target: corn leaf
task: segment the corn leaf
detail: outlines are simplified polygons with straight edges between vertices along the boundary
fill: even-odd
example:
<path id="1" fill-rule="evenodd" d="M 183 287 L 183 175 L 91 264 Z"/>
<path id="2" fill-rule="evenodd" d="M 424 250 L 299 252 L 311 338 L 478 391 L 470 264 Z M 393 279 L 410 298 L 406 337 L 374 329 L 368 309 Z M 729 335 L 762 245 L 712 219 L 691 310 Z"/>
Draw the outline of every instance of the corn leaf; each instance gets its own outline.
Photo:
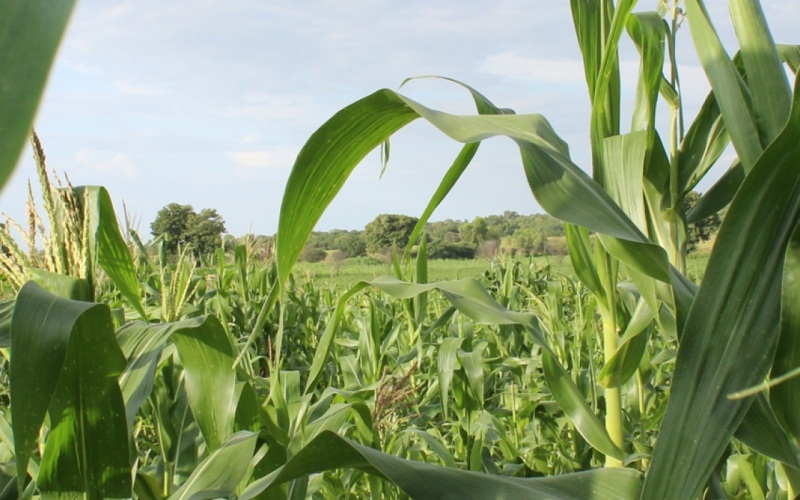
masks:
<path id="1" fill-rule="evenodd" d="M 442 343 L 438 351 L 438 364 L 437 369 L 441 398 L 442 412 L 445 419 L 449 419 L 449 392 L 454 373 L 459 366 L 457 353 L 463 341 L 463 338 L 456 338 L 448 337 L 443 339 Z"/>
<path id="2" fill-rule="evenodd" d="M 29 269 L 31 281 L 35 282 L 44 289 L 51 293 L 67 299 L 89 302 L 93 300 L 90 283 L 85 279 L 77 278 L 36 268 Z"/>
<path id="3" fill-rule="evenodd" d="M 222 344 L 219 330 L 221 326 L 216 318 L 205 316 L 166 324 L 151 324 L 143 322 L 130 322 L 118 330 L 117 339 L 127 362 L 127 366 L 120 377 L 120 384 L 124 397 L 128 421 L 132 424 L 136 413 L 152 391 L 156 369 L 163 350 L 173 336 L 187 335 L 191 331 L 192 337 L 209 338 L 208 343 L 196 346 L 204 350 L 214 351 L 217 343 Z M 203 359 L 211 363 L 212 358 L 217 358 L 217 364 L 212 364 L 219 373 L 220 381 L 211 385 L 220 389 L 229 387 L 233 376 L 232 365 L 227 367 L 219 360 L 226 357 L 217 352 L 211 352 L 207 355 L 200 355 L 197 360 L 191 359 L 195 354 L 185 350 L 180 353 L 185 369 L 193 375 L 187 375 L 187 383 L 190 376 L 194 381 L 203 375 L 194 375 L 195 371 L 204 371 Z M 220 423 L 230 423 L 230 418 L 222 410 L 233 404 L 230 400 L 232 394 L 223 392 L 199 391 L 189 392 L 190 407 L 205 407 L 197 411 L 202 414 L 213 414 L 215 405 L 224 413 Z M 210 420 L 202 424 L 201 429 L 211 434 L 218 433 L 213 430 L 214 425 Z"/>
<path id="4" fill-rule="evenodd" d="M 593 446 L 605 454 L 620 457 L 621 451 L 614 445 L 602 424 L 585 401 L 572 380 L 550 351 L 550 347 L 539 330 L 537 319 L 533 314 L 511 311 L 495 301 L 476 279 L 467 279 L 421 284 L 403 282 L 392 277 L 380 277 L 372 281 L 360 283 L 349 291 L 354 293 L 369 285 L 375 287 L 396 298 L 407 299 L 432 290 L 437 289 L 461 312 L 474 321 L 487 324 L 504 325 L 512 325 L 516 324 L 524 326 L 538 345 L 551 356 L 545 368 L 552 393 L 557 402 L 569 417 L 580 434 Z M 473 375 L 469 383 L 474 391 L 479 390 L 478 374 L 474 364 L 470 370 Z M 455 342 L 447 345 L 445 355 L 451 356 L 456 347 Z M 320 354 L 320 347 L 314 357 L 320 356 L 319 364 L 323 364 L 328 353 Z M 468 360 L 459 355 L 461 365 L 474 360 Z M 445 359 L 446 367 L 454 363 L 454 359 Z M 332 331 L 336 328 L 337 321 L 328 324 Z"/>
<path id="5" fill-rule="evenodd" d="M 126 364 L 114 337 L 110 310 L 106 305 L 65 299 L 49 293 L 30 281 L 19 292 L 12 317 L 11 406 L 19 488 L 23 490 L 27 467 L 46 413 L 50 414 L 50 428 L 37 481 L 42 492 L 82 492 L 91 497 L 130 497 L 131 491 L 128 432 L 122 395 L 117 379 Z"/>
<path id="6" fill-rule="evenodd" d="M 712 24 L 705 8 L 699 0 L 686 0 L 686 12 L 690 29 L 699 58 L 708 78 L 734 147 L 746 172 L 750 171 L 763 150 L 759 135 L 756 119 L 753 114 L 749 92 L 742 81 L 734 64 L 726 53 Z"/>
<path id="7" fill-rule="evenodd" d="M 0 99 L 0 135 L 3 139 L 0 143 L 0 190 L 5 185 L 15 167 L 20 154 L 27 141 L 52 63 L 72 10 L 76 2 L 72 0 L 53 2 L 45 0 L 7 0 L 0 3 Z"/>
<path id="8" fill-rule="evenodd" d="M 788 118 L 792 100 L 791 89 L 780 58 L 759 2 L 755 0 L 730 0 L 729 5 L 747 78 L 747 83 L 752 97 L 753 111 L 763 144 L 769 144 L 783 129 Z"/>
<path id="9" fill-rule="evenodd" d="M 631 128 L 631 132 L 646 131 L 648 147 L 652 143 L 655 131 L 656 104 L 664 80 L 662 69 L 664 63 L 666 26 L 662 17 L 656 11 L 632 14 L 627 21 L 627 31 L 634 42 L 641 56 L 640 74 L 637 85 L 636 100 Z"/>
<path id="10" fill-rule="evenodd" d="M 505 115 L 455 116 L 429 109 L 390 90 L 381 90 L 338 112 L 315 133 L 300 153 L 288 181 L 280 218 L 278 236 L 278 269 L 284 281 L 311 230 L 359 160 L 380 142 L 375 139 L 375 129 L 390 134 L 420 115 L 457 141 L 469 143 L 500 135 L 512 138 L 520 146 L 525 173 L 534 195 L 547 212 L 561 219 L 619 239 L 610 251 L 619 250 L 618 257 L 645 273 L 663 281 L 669 281 L 671 272 L 664 251 L 651 243 L 599 186 L 568 158 L 566 145 L 554 132 L 547 121 L 539 115 Z"/>
<path id="11" fill-rule="evenodd" d="M 197 500 L 229 497 L 234 494 L 237 487 L 248 471 L 255 448 L 258 436 L 257 432 L 241 431 L 233 435 L 217 449 L 199 464 L 177 492 L 171 496 L 170 500 Z"/>
<path id="12" fill-rule="evenodd" d="M 110 195 L 103 186 L 82 186 L 75 188 L 76 198 L 82 202 L 85 200 L 88 205 L 82 208 L 88 211 L 89 225 L 89 242 L 93 258 L 103 269 L 126 300 L 139 314 L 142 319 L 147 320 L 147 315 L 142 304 L 138 280 L 130 252 L 120 232 Z"/>
<path id="13" fill-rule="evenodd" d="M 279 218 L 279 235 L 277 239 L 278 273 L 281 283 L 286 283 L 291 268 L 297 259 L 304 243 L 325 209 L 342 187 L 346 179 L 358 163 L 371 151 L 383 143 L 390 135 L 416 118 L 416 114 L 400 100 L 393 98 L 393 94 L 384 91 L 376 93 L 340 111 L 312 135 L 299 153 L 285 190 Z"/>
<path id="14" fill-rule="evenodd" d="M 405 460 L 359 444 L 330 432 L 323 432 L 284 465 L 272 473 L 250 484 L 238 498 L 245 500 L 254 498 L 289 480 L 309 474 L 337 468 L 355 468 L 391 481 L 412 498 L 462 499 L 467 498 L 542 498 L 565 499 L 604 499 L 633 498 L 638 495 L 641 479 L 640 473 L 631 469 L 603 469 L 543 478 L 519 478 L 478 473 Z"/>
<path id="15" fill-rule="evenodd" d="M 745 418 L 735 433 L 735 437 L 758 452 L 796 468 L 800 468 L 800 461 L 791 440 L 779 422 L 765 394 L 757 394 L 754 399 Z"/>
<path id="16" fill-rule="evenodd" d="M 698 495 L 752 402 L 752 398 L 730 400 L 726 396 L 762 382 L 771 367 L 779 332 L 781 285 L 784 256 L 800 212 L 800 176 L 796 166 L 796 158 L 800 157 L 800 89 L 796 88 L 791 118 L 785 129 L 758 160 L 735 196 L 717 237 L 716 245 L 686 322 L 678 353 L 669 403 L 659 435 L 643 494 L 644 498 L 690 498 Z M 677 484 L 672 480 L 676 476 L 682 478 Z"/>
<path id="17" fill-rule="evenodd" d="M 182 363 L 185 369 L 186 390 L 194 417 L 198 424 L 210 450 L 215 450 L 232 435 L 237 403 L 236 396 L 235 348 L 224 328 L 214 316 L 206 316 L 200 327 L 176 330 L 172 336 L 172 341 L 176 346 Z"/>
<path id="18" fill-rule="evenodd" d="M 787 249 L 782 281 L 782 299 L 780 336 L 775 360 L 770 374 L 772 378 L 777 378 L 795 369 L 800 367 L 800 230 L 795 229 Z M 771 403 L 777 417 L 784 427 L 796 440 L 800 440 L 800 399 L 800 378 L 793 377 L 771 388 L 769 395 Z"/>
<path id="19" fill-rule="evenodd" d="M 730 142 L 730 138 L 720 113 L 719 107 L 712 91 L 707 97 L 682 142 L 678 155 L 678 189 L 682 195 L 692 190 L 716 162 Z"/>

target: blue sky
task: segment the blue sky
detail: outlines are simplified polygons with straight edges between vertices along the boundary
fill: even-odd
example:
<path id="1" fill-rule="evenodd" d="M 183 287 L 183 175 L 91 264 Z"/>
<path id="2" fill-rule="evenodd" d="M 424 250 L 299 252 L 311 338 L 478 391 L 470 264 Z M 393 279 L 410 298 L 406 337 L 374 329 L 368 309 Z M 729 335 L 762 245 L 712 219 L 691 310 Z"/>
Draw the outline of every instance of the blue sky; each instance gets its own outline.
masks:
<path id="1" fill-rule="evenodd" d="M 588 100 L 568 3 L 538 0 L 372 1 L 135 0 L 115 2 L 80 0 L 57 58 L 36 123 L 51 168 L 67 174 L 73 184 L 105 184 L 120 210 L 123 201 L 138 220 L 143 237 L 160 207 L 172 202 L 219 210 L 233 235 L 275 233 L 283 189 L 296 155 L 312 132 L 336 111 L 382 87 L 396 88 L 406 77 L 433 74 L 448 76 L 470 84 L 499 105 L 524 113 L 543 113 L 570 146 L 573 161 L 588 166 Z M 418 120 L 392 138 L 392 159 L 382 178 L 379 156 L 372 154 L 358 167 L 317 228 L 361 229 L 380 212 L 419 215 L 460 147 Z M 485 142 L 471 167 L 432 219 L 465 219 L 512 210 L 525 214 L 541 212 L 526 185 L 516 148 L 510 140 L 496 139 Z M 455 113 L 471 113 L 469 95 L 448 82 L 425 79 L 411 82 L 401 91 L 428 106 Z M 688 26 L 680 31 L 679 55 L 687 116 L 690 121 L 708 89 L 705 77 L 694 56 Z M 763 5 L 777 42 L 800 43 L 793 26 L 800 17 L 797 0 L 768 0 Z M 16 219 L 23 217 L 27 179 L 36 179 L 33 164 L 27 149 L 13 179 L 0 196 L 0 208 Z M 736 48 L 725 1 L 708 0 L 712 16 L 729 52 Z M 638 68 L 634 49 L 627 44 L 621 53 L 624 87 L 630 92 Z M 656 0 L 640 2 L 637 11 L 655 8 Z"/>

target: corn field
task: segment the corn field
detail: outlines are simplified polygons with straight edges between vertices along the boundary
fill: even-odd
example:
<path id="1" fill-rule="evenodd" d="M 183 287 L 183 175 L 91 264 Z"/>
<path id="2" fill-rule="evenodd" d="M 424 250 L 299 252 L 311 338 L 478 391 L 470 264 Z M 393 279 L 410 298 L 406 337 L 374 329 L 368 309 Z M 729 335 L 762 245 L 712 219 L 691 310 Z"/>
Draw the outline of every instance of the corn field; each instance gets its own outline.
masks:
<path id="1" fill-rule="evenodd" d="M 660 1 L 634 11 L 634 0 L 571 0 L 573 26 L 582 55 L 591 107 L 591 165 L 575 165 L 566 145 L 544 116 L 510 111 L 465 83 L 445 79 L 476 106 L 474 116 L 445 114 L 392 90 L 382 89 L 344 108 L 319 127 L 299 153 L 286 186 L 273 260 L 247 240 L 199 261 L 187 250 L 174 259 L 119 222 L 107 189 L 53 180 L 31 123 L 74 1 L 10 0 L 0 5 L 0 183 L 8 179 L 27 140 L 32 137 L 42 195 L 38 207 L 31 193 L 27 224 L 7 223 L 0 232 L 0 282 L 5 300 L 0 301 L 0 495 L 4 498 L 535 498 L 752 498 L 791 499 L 800 493 L 800 336 L 800 237 L 795 232 L 800 214 L 800 91 L 797 86 L 800 46 L 775 44 L 757 0 L 728 1 L 740 48 L 732 58 L 725 52 L 702 0 Z M 354 168 L 407 124 L 420 118 L 464 146 L 432 193 L 407 248 L 396 250 L 391 274 L 341 287 L 295 277 L 293 269 L 307 238 Z M 571 273 L 512 259 L 493 261 L 481 276 L 430 283 L 424 226 L 479 151 L 482 141 L 505 138 L 519 147 L 521 171 L 540 207 L 566 223 Z M 684 117 L 675 39 L 690 35 L 712 88 L 697 116 Z M 687 225 L 728 207 L 701 282 L 687 278 Z M 628 36 L 641 55 L 638 85 L 633 97 L 621 92 L 618 46 Z M 731 147 L 737 158 L 688 214 L 683 201 Z M 659 105 L 672 117 L 665 131 L 657 128 Z M 632 117 L 622 117 L 622 101 L 632 102 Z"/>

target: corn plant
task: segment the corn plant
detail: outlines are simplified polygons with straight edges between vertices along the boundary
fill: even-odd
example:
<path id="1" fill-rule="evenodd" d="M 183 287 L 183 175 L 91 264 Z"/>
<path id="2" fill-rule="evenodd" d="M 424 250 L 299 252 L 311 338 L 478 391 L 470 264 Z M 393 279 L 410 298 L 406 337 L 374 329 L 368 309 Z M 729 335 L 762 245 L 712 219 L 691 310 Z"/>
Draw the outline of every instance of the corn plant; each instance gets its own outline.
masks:
<path id="1" fill-rule="evenodd" d="M 725 53 L 701 0 L 686 0 L 685 16 L 713 91 L 684 135 L 675 39 L 684 14 L 677 3 L 660 2 L 656 12 L 633 13 L 633 0 L 595 2 L 575 0 L 571 5 L 591 99 L 591 177 L 570 160 L 567 147 L 542 115 L 513 115 L 463 83 L 476 105 L 477 116 L 455 116 L 436 111 L 391 90 L 381 90 L 341 110 L 312 135 L 299 155 L 287 185 L 281 213 L 277 247 L 279 278 L 285 282 L 308 234 L 358 162 L 409 122 L 421 117 L 464 146 L 437 189 L 419 223 L 421 227 L 470 162 L 482 140 L 496 136 L 510 137 L 520 149 L 523 169 L 534 197 L 547 212 L 574 226 L 568 231 L 570 252 L 577 276 L 594 295 L 602 318 L 603 365 L 598 374 L 604 386 L 605 426 L 601 425 L 547 341 L 541 338 L 543 367 L 553 395 L 583 437 L 606 457 L 607 468 L 594 473 L 607 478 L 631 456 L 622 425 L 622 385 L 633 375 L 644 385 L 640 365 L 650 321 L 656 321 L 660 335 L 679 341 L 666 414 L 659 424 L 656 447 L 645 458 L 644 483 L 613 497 L 690 498 L 700 495 L 734 436 L 786 466 L 789 492 L 797 491 L 796 412 L 791 394 L 797 379 L 788 380 L 766 393 L 740 393 L 770 377 L 778 379 L 798 366 L 794 337 L 793 266 L 794 230 L 800 206 L 796 190 L 800 97 L 788 80 L 781 61 L 797 71 L 797 48 L 774 45 L 758 1 L 730 0 L 730 8 L 741 51 L 732 59 Z M 686 222 L 714 212 L 730 204 L 700 288 L 685 277 Z M 537 321 L 491 306 L 497 316 L 464 304 L 481 293 L 456 282 L 422 285 L 376 280 L 369 284 L 403 298 L 437 288 L 464 311 L 483 321 L 521 323 L 538 332 Z M 641 53 L 641 68 L 630 131 L 622 133 L 617 48 L 626 30 Z M 730 142 L 738 159 L 689 215 L 682 212 L 683 198 L 710 170 Z M 654 124 L 659 97 L 670 107 L 672 119 L 666 144 Z M 430 483 L 456 472 L 430 469 Z M 633 303 L 619 290 L 634 286 Z M 415 491 L 400 479 L 391 478 L 407 492 Z M 631 286 L 620 282 L 620 270 L 630 277 Z M 587 230 L 598 234 L 592 246 Z"/>

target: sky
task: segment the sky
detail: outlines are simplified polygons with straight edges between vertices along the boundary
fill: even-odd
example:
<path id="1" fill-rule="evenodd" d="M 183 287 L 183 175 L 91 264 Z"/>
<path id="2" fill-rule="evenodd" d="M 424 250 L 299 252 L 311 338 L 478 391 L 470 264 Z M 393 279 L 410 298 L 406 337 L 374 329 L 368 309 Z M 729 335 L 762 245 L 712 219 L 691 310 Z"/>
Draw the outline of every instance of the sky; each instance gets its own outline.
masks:
<path id="1" fill-rule="evenodd" d="M 499 106 L 544 115 L 569 146 L 573 161 L 586 169 L 589 164 L 588 135 L 589 101 L 567 1 L 525 0 L 372 0 L 368 1 L 286 0 L 124 0 L 120 1 L 80 0 L 63 40 L 35 122 L 50 168 L 68 175 L 73 185 L 106 185 L 122 219 L 123 201 L 143 237 L 160 208 L 172 202 L 218 210 L 231 234 L 275 234 L 284 187 L 298 152 L 311 134 L 339 109 L 382 88 L 397 89 L 408 76 L 445 75 L 473 86 Z M 382 212 L 419 216 L 461 147 L 419 119 L 393 136 L 389 168 L 381 175 L 381 160 L 376 151 L 359 165 L 318 224 L 317 230 L 360 229 Z M 516 146 L 505 138 L 487 140 L 453 191 L 431 218 L 467 220 L 510 210 L 525 214 L 542 212 L 527 186 Z M 463 89 L 443 80 L 416 79 L 399 91 L 431 108 L 463 115 L 474 112 L 470 97 Z M 679 33 L 678 55 L 688 125 L 709 89 L 706 78 L 694 54 L 687 25 Z M 27 148 L 12 179 L 0 195 L 0 210 L 23 221 L 28 178 L 37 184 L 34 164 Z M 767 0 L 763 6 L 774 37 L 778 43 L 800 43 L 795 27 L 800 11 L 797 0 Z M 730 54 L 737 48 L 725 1 L 707 0 L 711 16 Z M 624 99 L 630 102 L 638 65 L 635 49 L 627 42 L 620 51 Z M 637 11 L 655 9 L 656 0 L 638 2 Z"/>

